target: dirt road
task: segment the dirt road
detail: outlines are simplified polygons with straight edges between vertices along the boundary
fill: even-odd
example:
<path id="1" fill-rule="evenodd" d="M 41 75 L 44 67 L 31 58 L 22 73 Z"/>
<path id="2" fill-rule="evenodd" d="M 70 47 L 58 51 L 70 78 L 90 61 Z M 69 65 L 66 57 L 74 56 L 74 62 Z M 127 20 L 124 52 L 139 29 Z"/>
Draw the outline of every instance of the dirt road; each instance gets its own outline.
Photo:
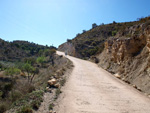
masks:
<path id="1" fill-rule="evenodd" d="M 60 101 L 56 107 L 55 109 L 57 113 L 150 113 L 150 99 L 143 94 L 138 91 L 120 80 L 119 80 L 109 73 L 104 70 L 100 68 L 95 64 L 88 61 L 86 61 L 69 56 L 67 56 L 73 63 L 75 67 L 74 67 L 73 71 L 68 80 L 68 81 L 63 89 L 63 92 L 60 97 Z M 63 54 L 59 52 L 58 52 L 58 54 Z"/>

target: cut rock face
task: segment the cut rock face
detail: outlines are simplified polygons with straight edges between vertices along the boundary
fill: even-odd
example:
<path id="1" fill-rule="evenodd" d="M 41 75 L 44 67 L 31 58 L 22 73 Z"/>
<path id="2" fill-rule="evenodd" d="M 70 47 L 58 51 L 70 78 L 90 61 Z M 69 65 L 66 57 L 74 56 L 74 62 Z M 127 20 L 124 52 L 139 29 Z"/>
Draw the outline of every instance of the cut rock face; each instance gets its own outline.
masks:
<path id="1" fill-rule="evenodd" d="M 150 94 L 150 76 L 149 78 L 150 70 L 150 25 L 147 26 L 139 27 L 137 26 L 133 27 L 128 31 L 125 32 L 130 33 L 131 31 L 131 35 L 130 36 L 124 35 L 119 35 L 111 38 L 105 42 L 105 47 L 103 52 L 98 56 L 96 57 L 100 60 L 99 61 L 98 65 L 110 72 L 113 73 L 117 73 L 121 76 L 120 77 L 117 75 L 113 75 L 128 83 L 136 85 L 132 87 L 137 87 L 138 90 L 141 90 L 146 93 Z M 136 30 L 139 29 L 140 29 L 138 34 L 136 34 Z"/>

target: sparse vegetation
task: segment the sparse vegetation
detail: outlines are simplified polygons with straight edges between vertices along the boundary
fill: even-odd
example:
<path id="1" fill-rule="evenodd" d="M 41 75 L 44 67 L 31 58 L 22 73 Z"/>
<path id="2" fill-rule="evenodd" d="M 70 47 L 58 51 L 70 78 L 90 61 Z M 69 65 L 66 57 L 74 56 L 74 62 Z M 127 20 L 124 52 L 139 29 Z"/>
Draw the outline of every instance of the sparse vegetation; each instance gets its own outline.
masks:
<path id="1" fill-rule="evenodd" d="M 150 17 L 146 17 L 144 18 L 139 18 L 138 21 L 129 22 L 119 23 L 118 23 L 114 21 L 112 23 L 108 24 L 102 24 L 98 26 L 96 25 L 98 24 L 94 23 L 92 25 L 92 29 L 89 30 L 81 34 L 77 34 L 77 36 L 69 42 L 73 43 L 72 44 L 75 51 L 75 52 L 72 51 L 69 53 L 68 54 L 85 59 L 88 59 L 93 55 L 99 54 L 103 51 L 104 47 L 104 42 L 109 39 L 109 38 L 118 36 L 125 37 L 133 37 L 133 34 L 131 35 L 132 34 L 128 32 L 130 27 L 136 27 L 138 27 L 137 28 L 135 33 L 134 36 L 138 35 L 142 29 L 141 29 L 139 25 L 140 24 L 144 23 L 144 26 L 150 25 Z M 65 44 L 61 44 L 58 49 L 62 51 L 66 51 L 68 49 Z M 75 56 L 73 53 L 75 53 L 76 52 Z"/>
<path id="2" fill-rule="evenodd" d="M 7 68 L 5 71 L 6 75 L 10 76 L 12 80 L 14 79 L 14 75 L 16 75 L 20 73 L 20 70 L 18 68 L 12 67 L 11 68 Z"/>
<path id="3" fill-rule="evenodd" d="M 32 108 L 29 106 L 23 106 L 20 111 L 17 112 L 19 113 L 33 113 Z"/>
<path id="4" fill-rule="evenodd" d="M 42 53 L 43 55 L 43 51 L 47 50 L 48 49 L 50 50 L 55 49 L 56 51 L 56 48 L 52 46 L 48 47 L 49 46 L 44 46 L 33 43 L 32 43 L 25 41 L 18 41 L 8 42 L 1 39 L 0 40 L 0 52 L 1 50 L 0 56 L 0 60 L 7 61 L 16 61 L 21 60 L 26 57 L 38 56 L 40 51 L 42 51 Z"/>
<path id="5" fill-rule="evenodd" d="M 49 110 L 53 110 L 54 104 L 50 104 L 49 106 Z"/>
<path id="6" fill-rule="evenodd" d="M 62 69 L 63 66 L 67 64 L 68 60 L 62 57 L 60 57 L 55 54 L 56 52 L 56 48 L 51 46 L 52 47 L 38 45 L 33 43 L 30 43 L 25 41 L 21 41 L 7 42 L 3 40 L 0 40 L 0 51 L 1 51 L 0 56 L 0 73 L 1 71 L 0 78 L 0 112 L 5 112 L 5 111 L 10 109 L 10 112 L 26 113 L 30 113 L 38 109 L 41 104 L 43 100 L 43 94 L 47 86 L 47 82 L 52 76 L 56 75 L 56 71 Z M 2 44 L 3 46 L 2 48 L 1 46 Z"/>
<path id="7" fill-rule="evenodd" d="M 26 111 L 26 108 L 28 110 L 29 108 L 31 112 L 33 110 L 31 109 L 37 110 L 41 103 L 43 99 L 42 98 L 44 92 L 41 90 L 36 90 L 38 91 L 34 91 L 26 95 L 19 99 L 15 102 L 14 102 L 12 107 L 16 107 L 17 109 L 17 111 L 21 112 Z"/>
<path id="8" fill-rule="evenodd" d="M 0 113 L 3 113 L 7 110 L 8 106 L 3 103 L 0 103 Z"/>
<path id="9" fill-rule="evenodd" d="M 64 78 L 60 81 L 60 85 L 63 86 L 64 86 L 64 85 L 66 82 L 66 77 Z"/>
<path id="10" fill-rule="evenodd" d="M 41 64 L 42 67 L 43 65 L 46 60 L 47 59 L 43 56 L 37 58 L 37 63 Z"/>
<path id="11" fill-rule="evenodd" d="M 31 57 L 27 58 L 24 58 L 24 63 L 28 63 L 32 65 L 33 66 L 36 62 L 36 57 Z"/>
<path id="12" fill-rule="evenodd" d="M 32 83 L 34 76 L 39 73 L 39 69 L 38 68 L 34 68 L 31 64 L 27 63 L 26 62 L 23 66 L 23 67 L 22 71 L 25 72 L 23 71 L 27 72 L 27 75 L 28 83 Z"/>
<path id="13" fill-rule="evenodd" d="M 61 93 L 62 93 L 60 89 L 61 88 L 58 88 L 55 93 L 55 101 L 58 97 Z"/>
<path id="14" fill-rule="evenodd" d="M 116 29 L 115 31 L 112 31 L 112 36 L 115 36 L 117 33 Z"/>
<path id="15" fill-rule="evenodd" d="M 94 22 L 92 25 L 92 28 L 96 28 L 97 26 L 96 22 L 95 24 Z"/>

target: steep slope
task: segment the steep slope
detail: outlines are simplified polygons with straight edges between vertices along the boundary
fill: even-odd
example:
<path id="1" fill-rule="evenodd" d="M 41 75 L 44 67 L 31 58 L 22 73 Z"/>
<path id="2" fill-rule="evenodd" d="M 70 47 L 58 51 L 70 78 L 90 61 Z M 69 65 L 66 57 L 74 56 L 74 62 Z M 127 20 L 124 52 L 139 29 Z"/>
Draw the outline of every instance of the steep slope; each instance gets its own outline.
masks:
<path id="1" fill-rule="evenodd" d="M 72 40 L 70 40 L 67 42 L 59 46 L 59 50 L 63 51 L 67 51 L 68 53 L 69 54 L 77 57 L 89 59 L 93 61 L 98 63 L 98 65 L 110 72 L 115 74 L 119 76 L 123 80 L 131 84 L 135 87 L 149 94 L 150 94 L 150 82 L 149 84 L 150 78 L 150 25 L 150 17 L 145 17 L 147 18 L 140 18 L 139 21 L 120 23 L 113 22 L 112 24 L 105 25 L 101 25 L 86 32 L 79 35 Z M 68 51 L 68 48 L 73 51 Z M 71 45 L 71 47 L 69 46 L 67 45 Z M 74 53 L 76 54 L 71 54 Z"/>
<path id="2" fill-rule="evenodd" d="M 119 24 L 114 23 L 114 24 L 105 25 L 101 25 L 90 30 L 81 34 L 78 34 L 74 39 L 70 40 L 69 40 L 65 43 L 59 46 L 58 50 L 64 51 L 64 50 L 68 52 L 68 54 L 78 57 L 82 58 L 89 57 L 94 54 L 102 51 L 103 49 L 103 44 L 106 39 L 110 36 L 112 35 L 112 31 L 114 31 L 118 29 L 119 29 Z M 71 48 L 74 52 L 71 52 L 70 49 Z"/>
<path id="3" fill-rule="evenodd" d="M 56 54 L 56 49 L 55 47 L 51 47 L 39 45 L 34 43 L 31 43 L 27 41 L 18 41 L 8 42 L 1 39 L 0 40 L 0 113 L 25 113 L 30 112 L 37 111 L 40 106 L 40 111 L 41 109 L 40 104 L 42 107 L 43 113 L 49 111 L 49 105 L 53 103 L 53 101 L 49 100 L 45 100 L 48 99 L 44 97 L 46 92 L 49 96 L 48 98 L 54 100 L 59 95 L 55 94 L 59 89 L 65 82 L 65 76 L 63 76 L 66 71 L 72 67 L 72 63 L 67 59 L 63 57 Z M 56 82 L 52 84 L 52 80 Z M 43 105 L 44 102 L 44 107 Z"/>
<path id="4" fill-rule="evenodd" d="M 85 31 L 81 34 L 77 34 L 77 35 L 74 39 L 70 40 L 67 40 L 67 42 L 59 46 L 58 50 L 67 52 L 69 54 L 73 56 L 79 57 L 82 58 L 90 58 L 90 56 L 101 53 L 103 51 L 104 47 L 104 42 L 111 37 L 118 36 L 123 36 L 127 37 L 128 35 L 130 36 L 128 32 L 128 28 L 130 28 L 134 26 L 139 24 L 146 23 L 149 19 L 150 17 L 146 17 L 148 18 L 144 18 L 140 19 L 140 21 L 129 22 L 121 23 L 117 23 L 114 21 L 113 23 L 104 25 L 105 24 L 102 24 L 96 27 L 94 27 L 88 31 L 85 32 Z M 137 29 L 136 32 L 140 31 L 140 29 Z"/>
<path id="5" fill-rule="evenodd" d="M 150 82 L 149 84 L 150 78 L 150 34 L 150 25 L 145 25 L 148 23 L 143 23 L 145 24 L 140 24 L 129 28 L 128 33 L 132 33 L 130 37 L 116 37 L 112 38 L 105 42 L 105 48 L 103 52 L 98 56 L 99 60 L 99 66 L 104 67 L 102 68 L 106 69 L 111 72 L 119 74 L 123 80 L 127 81 L 132 84 L 136 85 L 138 88 L 147 93 L 150 93 Z M 138 34 L 134 34 L 136 33 L 136 29 L 140 29 L 139 33 Z"/>

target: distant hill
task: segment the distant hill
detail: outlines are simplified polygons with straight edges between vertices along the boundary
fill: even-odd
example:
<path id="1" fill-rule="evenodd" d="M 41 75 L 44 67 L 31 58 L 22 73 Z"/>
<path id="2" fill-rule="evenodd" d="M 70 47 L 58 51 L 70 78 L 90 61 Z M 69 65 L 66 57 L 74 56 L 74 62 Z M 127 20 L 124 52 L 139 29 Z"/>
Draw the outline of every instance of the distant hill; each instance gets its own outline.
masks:
<path id="1" fill-rule="evenodd" d="M 25 57 L 28 57 L 33 56 L 39 54 L 39 52 L 40 50 L 49 49 L 55 48 L 56 49 L 55 47 L 51 47 L 40 45 L 33 43 L 31 43 L 27 41 L 19 41 L 19 40 L 11 42 L 5 41 L 2 39 L 0 39 L 0 60 L 8 61 L 12 61 L 19 60 Z"/>

